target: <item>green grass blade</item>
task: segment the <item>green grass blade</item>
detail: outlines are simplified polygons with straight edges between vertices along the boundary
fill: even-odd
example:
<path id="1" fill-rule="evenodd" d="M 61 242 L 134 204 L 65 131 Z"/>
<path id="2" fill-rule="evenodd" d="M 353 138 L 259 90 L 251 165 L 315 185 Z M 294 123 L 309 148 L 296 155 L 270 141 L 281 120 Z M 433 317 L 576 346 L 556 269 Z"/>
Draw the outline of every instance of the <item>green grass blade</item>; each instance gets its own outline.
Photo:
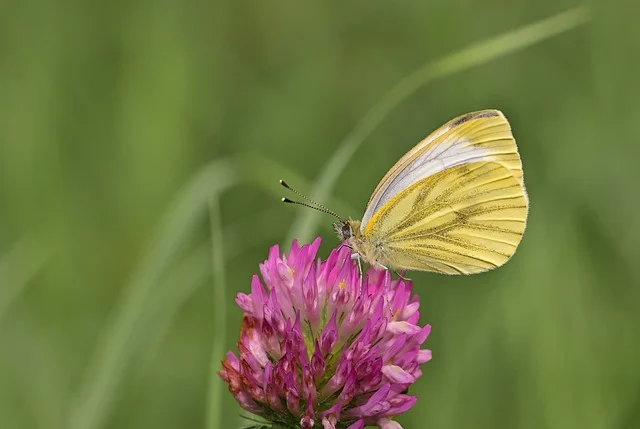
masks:
<path id="1" fill-rule="evenodd" d="M 41 268 L 46 260 L 46 253 L 41 244 L 33 239 L 28 237 L 22 239 L 6 254 L 0 260 L 0 322 L 5 313 L 17 299 L 25 289 L 29 282 Z"/>
<path id="2" fill-rule="evenodd" d="M 69 429 L 93 429 L 101 426 L 111 403 L 116 389 L 122 378 L 133 349 L 132 339 L 139 321 L 145 310 L 146 302 L 154 285 L 159 282 L 162 274 L 179 251 L 192 230 L 205 212 L 209 200 L 235 184 L 235 172 L 229 165 L 228 160 L 217 160 L 203 168 L 178 194 L 178 198 L 165 216 L 157 232 L 149 251 L 129 285 L 125 289 L 122 301 L 99 339 L 87 373 L 72 405 L 69 420 Z"/>
<path id="3" fill-rule="evenodd" d="M 590 10 L 584 5 L 559 14 L 471 45 L 424 66 L 403 79 L 392 88 L 379 102 L 375 104 L 335 151 L 318 179 L 312 195 L 319 201 L 326 201 L 340 176 L 359 147 L 389 112 L 419 88 L 440 78 L 446 77 L 526 48 L 587 23 L 590 19 Z M 300 212 L 289 233 L 289 241 L 295 237 L 304 242 L 309 241 L 318 225 L 320 213 L 312 210 L 305 210 Z"/>
<path id="4" fill-rule="evenodd" d="M 219 204 L 217 199 L 213 199 L 210 204 L 212 259 L 213 285 L 214 291 L 214 309 L 215 319 L 214 324 L 217 334 L 213 339 L 209 376 L 205 428 L 210 429 L 222 428 L 222 402 L 223 382 L 216 373 L 220 368 L 220 360 L 224 355 L 226 324 L 226 293 L 225 272 L 224 267 L 225 263 L 222 224 Z"/>
<path id="5" fill-rule="evenodd" d="M 146 369 L 150 367 L 159 350 L 166 335 L 183 305 L 206 283 L 211 276 L 210 247 L 209 242 L 199 246 L 166 274 L 166 279 L 159 288 L 158 296 L 148 303 L 150 309 L 146 311 L 145 317 L 137 331 L 142 349 L 139 353 L 139 364 L 134 371 L 138 377 L 144 377 L 147 373 Z"/>

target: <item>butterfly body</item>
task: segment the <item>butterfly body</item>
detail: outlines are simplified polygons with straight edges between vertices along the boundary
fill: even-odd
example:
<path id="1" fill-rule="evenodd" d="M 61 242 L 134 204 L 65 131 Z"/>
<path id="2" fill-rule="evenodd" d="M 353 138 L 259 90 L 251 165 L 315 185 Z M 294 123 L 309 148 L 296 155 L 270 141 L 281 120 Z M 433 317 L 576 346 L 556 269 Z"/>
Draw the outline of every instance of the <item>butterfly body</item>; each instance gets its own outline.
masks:
<path id="1" fill-rule="evenodd" d="M 367 263 L 378 268 L 387 269 L 390 262 L 385 251 L 384 245 L 383 241 L 377 240 L 374 238 L 365 236 L 360 230 L 361 221 L 349 219 L 341 222 L 334 223 L 334 228 L 340 240 L 346 242 L 353 251 Z"/>
<path id="2" fill-rule="evenodd" d="M 520 159 L 510 127 L 504 115 L 496 110 L 485 110 L 467 114 L 452 120 L 427 137 L 412 149 L 391 168 L 376 188 L 368 203 L 362 221 L 347 220 L 334 224 L 338 237 L 345 242 L 366 262 L 376 267 L 387 269 L 429 271 L 446 274 L 474 274 L 502 266 L 514 253 L 524 232 L 528 210 L 528 200 L 524 186 Z"/>

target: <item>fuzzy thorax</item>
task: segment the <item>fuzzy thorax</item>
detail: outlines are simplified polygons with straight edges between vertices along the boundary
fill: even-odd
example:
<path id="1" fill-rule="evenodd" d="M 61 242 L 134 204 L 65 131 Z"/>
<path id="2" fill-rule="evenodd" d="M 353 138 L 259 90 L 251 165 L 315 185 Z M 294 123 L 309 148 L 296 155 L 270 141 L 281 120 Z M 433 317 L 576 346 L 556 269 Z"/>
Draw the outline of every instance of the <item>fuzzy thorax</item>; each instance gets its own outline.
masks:
<path id="1" fill-rule="evenodd" d="M 358 254 L 363 261 L 377 268 L 388 268 L 388 261 L 385 256 L 383 247 L 375 243 L 361 232 L 361 221 L 349 219 L 344 221 L 333 223 L 334 229 L 341 241 L 346 241 L 351 248 L 353 252 Z"/>

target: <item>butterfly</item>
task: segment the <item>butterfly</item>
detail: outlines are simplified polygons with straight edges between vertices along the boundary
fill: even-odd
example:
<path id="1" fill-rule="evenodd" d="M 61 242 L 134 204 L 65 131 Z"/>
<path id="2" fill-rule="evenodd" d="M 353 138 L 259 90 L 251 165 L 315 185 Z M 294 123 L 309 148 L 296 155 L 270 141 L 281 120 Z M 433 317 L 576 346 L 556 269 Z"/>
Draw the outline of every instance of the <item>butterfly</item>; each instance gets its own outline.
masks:
<path id="1" fill-rule="evenodd" d="M 479 273 L 500 267 L 508 261 L 515 252 L 522 238 L 526 225 L 529 203 L 523 180 L 522 164 L 510 126 L 505 116 L 499 110 L 484 110 L 460 116 L 446 123 L 417 144 L 390 169 L 377 186 L 370 198 L 361 220 L 343 219 L 323 206 L 323 210 L 341 219 L 333 225 L 339 239 L 351 248 L 356 256 L 372 266 L 383 269 L 426 271 L 454 275 Z"/>

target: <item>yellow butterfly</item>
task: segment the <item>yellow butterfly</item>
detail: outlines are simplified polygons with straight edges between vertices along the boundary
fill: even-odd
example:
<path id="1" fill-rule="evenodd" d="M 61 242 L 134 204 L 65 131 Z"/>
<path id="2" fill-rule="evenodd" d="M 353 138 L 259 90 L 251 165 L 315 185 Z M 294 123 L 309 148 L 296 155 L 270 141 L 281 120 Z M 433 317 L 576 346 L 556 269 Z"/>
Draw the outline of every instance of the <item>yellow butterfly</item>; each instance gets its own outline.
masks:
<path id="1" fill-rule="evenodd" d="M 361 259 L 375 267 L 388 269 L 428 271 L 446 274 L 475 274 L 499 267 L 508 261 L 515 252 L 525 230 L 528 211 L 528 200 L 523 181 L 522 165 L 508 121 L 499 110 L 484 110 L 460 116 L 446 123 L 415 146 L 392 167 L 375 189 L 368 203 L 361 221 L 347 219 L 333 224 L 339 238 L 347 243 Z"/>

